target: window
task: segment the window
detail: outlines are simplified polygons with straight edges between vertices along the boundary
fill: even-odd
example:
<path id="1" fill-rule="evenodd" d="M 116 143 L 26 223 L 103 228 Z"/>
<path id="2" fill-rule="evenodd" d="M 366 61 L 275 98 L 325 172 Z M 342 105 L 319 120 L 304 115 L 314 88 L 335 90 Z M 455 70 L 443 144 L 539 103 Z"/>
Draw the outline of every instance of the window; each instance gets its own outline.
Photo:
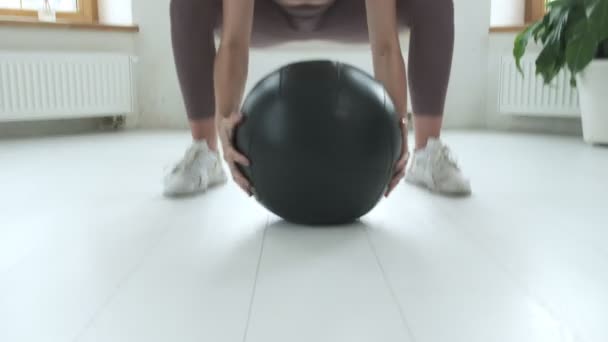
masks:
<path id="1" fill-rule="evenodd" d="M 556 0 L 526 0 L 526 22 L 532 22 L 541 19 L 545 15 L 546 9 L 547 4 Z"/>
<path id="2" fill-rule="evenodd" d="M 57 13 L 57 18 L 61 20 L 75 22 L 93 23 L 97 21 L 97 0 L 49 0 L 50 5 Z M 5 16 L 16 16 L 37 18 L 38 14 L 37 11 L 44 5 L 44 0 L 0 0 L 0 15 Z"/>
<path id="3" fill-rule="evenodd" d="M 542 18 L 545 12 L 545 8 L 547 0 L 526 0 L 526 4 L 525 19 L 526 22 L 532 22 Z"/>

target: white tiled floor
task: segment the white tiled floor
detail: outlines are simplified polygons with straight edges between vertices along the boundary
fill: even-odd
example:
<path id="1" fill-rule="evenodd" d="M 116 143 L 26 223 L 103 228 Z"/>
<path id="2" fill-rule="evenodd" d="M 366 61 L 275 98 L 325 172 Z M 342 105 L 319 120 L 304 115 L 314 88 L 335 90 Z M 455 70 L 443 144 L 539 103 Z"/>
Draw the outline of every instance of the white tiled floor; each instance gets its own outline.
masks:
<path id="1" fill-rule="evenodd" d="M 446 133 L 446 137 L 473 181 L 475 195 L 466 199 L 442 198 L 403 184 L 357 225 L 325 229 L 298 227 L 280 221 L 230 185 L 190 199 L 168 200 L 159 195 L 162 170 L 182 154 L 189 140 L 184 133 L 139 132 L 6 141 L 0 141 L 0 342 L 170 341 L 259 342 L 287 341 L 520 342 L 608 342 L 608 149 L 588 146 L 576 138 L 465 132 Z"/>

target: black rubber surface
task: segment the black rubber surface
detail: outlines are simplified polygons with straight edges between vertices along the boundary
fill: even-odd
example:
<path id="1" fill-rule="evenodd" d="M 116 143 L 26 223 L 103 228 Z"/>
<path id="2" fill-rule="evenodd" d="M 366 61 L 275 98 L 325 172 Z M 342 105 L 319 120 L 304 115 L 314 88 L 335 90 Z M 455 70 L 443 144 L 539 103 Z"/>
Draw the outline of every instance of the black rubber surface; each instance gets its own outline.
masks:
<path id="1" fill-rule="evenodd" d="M 373 209 L 382 197 L 392 175 L 393 168 L 401 153 L 401 135 L 394 106 L 383 86 L 368 74 L 352 66 L 330 61 L 307 61 L 287 65 L 272 73 L 259 82 L 248 95 L 243 106 L 244 121 L 237 129 L 235 136 L 237 148 L 250 159 L 252 166 L 242 169 L 254 186 L 256 199 L 269 210 L 284 219 L 294 223 L 314 225 L 329 225 L 353 222 Z"/>

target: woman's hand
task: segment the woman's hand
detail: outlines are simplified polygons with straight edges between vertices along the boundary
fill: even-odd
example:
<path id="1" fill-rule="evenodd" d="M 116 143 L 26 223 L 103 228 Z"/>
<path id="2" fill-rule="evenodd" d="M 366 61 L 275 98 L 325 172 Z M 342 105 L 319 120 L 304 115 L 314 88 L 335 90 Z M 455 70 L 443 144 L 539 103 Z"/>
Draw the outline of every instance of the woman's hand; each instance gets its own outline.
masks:
<path id="1" fill-rule="evenodd" d="M 239 186 L 243 190 L 250 196 L 252 196 L 253 192 L 251 185 L 247 179 L 239 170 L 237 166 L 237 163 L 244 166 L 249 166 L 249 161 L 245 156 L 238 152 L 233 143 L 233 137 L 236 126 L 242 121 L 243 117 L 241 113 L 234 113 L 227 117 L 219 116 L 218 115 L 217 120 L 218 131 L 223 152 L 224 158 L 228 165 L 233 179 Z"/>
<path id="2" fill-rule="evenodd" d="M 408 144 L 408 136 L 407 117 L 402 117 L 399 122 L 403 140 L 402 147 L 402 153 L 400 158 L 395 167 L 392 179 L 385 194 L 386 197 L 388 197 L 403 178 L 404 178 L 408 161 L 410 156 Z"/>

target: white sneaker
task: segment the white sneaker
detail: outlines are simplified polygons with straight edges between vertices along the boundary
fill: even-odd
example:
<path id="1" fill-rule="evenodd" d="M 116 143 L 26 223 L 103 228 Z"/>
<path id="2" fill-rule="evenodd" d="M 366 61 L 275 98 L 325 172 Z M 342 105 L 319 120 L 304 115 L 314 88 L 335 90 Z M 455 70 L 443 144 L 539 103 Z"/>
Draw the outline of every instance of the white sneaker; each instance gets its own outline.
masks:
<path id="1" fill-rule="evenodd" d="M 447 146 L 437 139 L 431 138 L 424 149 L 415 152 L 413 156 L 411 166 L 405 177 L 405 181 L 409 183 L 427 188 L 431 191 L 449 195 L 469 195 L 471 191 L 470 181 L 464 177 L 452 154 Z"/>
<path id="2" fill-rule="evenodd" d="M 164 194 L 167 196 L 178 196 L 189 195 L 202 192 L 213 186 L 225 183 L 227 179 L 221 164 L 221 161 L 218 153 L 210 150 L 205 141 L 194 142 L 186 152 L 182 160 L 165 176 L 164 183 Z"/>

